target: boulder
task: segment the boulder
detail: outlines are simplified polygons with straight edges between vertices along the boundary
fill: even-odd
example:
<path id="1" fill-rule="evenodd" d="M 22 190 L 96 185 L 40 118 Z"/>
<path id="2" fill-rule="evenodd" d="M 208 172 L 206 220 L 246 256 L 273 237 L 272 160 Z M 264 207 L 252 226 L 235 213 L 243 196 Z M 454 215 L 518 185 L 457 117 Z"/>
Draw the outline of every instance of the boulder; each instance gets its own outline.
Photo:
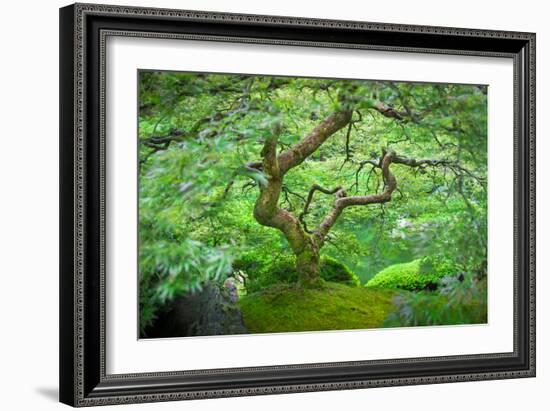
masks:
<path id="1" fill-rule="evenodd" d="M 152 326 L 145 330 L 145 338 L 156 338 L 239 334 L 246 334 L 247 330 L 243 323 L 241 311 L 236 304 L 235 291 L 232 287 L 219 285 L 214 283 L 208 283 L 203 286 L 202 290 L 179 297 L 170 303 L 165 309 L 160 312 L 157 319 Z"/>

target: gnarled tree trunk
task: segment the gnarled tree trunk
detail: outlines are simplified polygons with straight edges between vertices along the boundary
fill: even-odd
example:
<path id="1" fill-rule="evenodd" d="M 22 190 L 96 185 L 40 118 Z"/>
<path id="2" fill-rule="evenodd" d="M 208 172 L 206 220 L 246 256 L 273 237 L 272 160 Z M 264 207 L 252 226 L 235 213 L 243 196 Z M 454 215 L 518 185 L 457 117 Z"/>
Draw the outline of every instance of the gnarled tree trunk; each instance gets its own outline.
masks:
<path id="1" fill-rule="evenodd" d="M 367 164 L 380 170 L 383 178 L 384 188 L 382 192 L 363 196 L 349 196 L 341 186 L 328 190 L 316 184 L 310 189 L 303 212 L 297 217 L 286 210 L 278 206 L 284 177 L 287 172 L 300 164 L 320 147 L 329 137 L 350 123 L 352 118 L 352 111 L 344 110 L 332 113 L 299 142 L 284 152 L 277 154 L 278 137 L 282 129 L 280 123 L 275 127 L 270 137 L 266 139 L 262 152 L 263 162 L 250 163 L 245 167 L 263 171 L 268 182 L 260 185 L 260 194 L 255 204 L 254 217 L 260 224 L 278 229 L 284 234 L 296 258 L 296 267 L 300 284 L 311 285 L 320 282 L 320 251 L 326 240 L 327 235 L 345 208 L 352 206 L 363 206 L 371 204 L 379 204 L 388 202 L 397 186 L 396 177 L 390 172 L 390 164 L 395 163 L 411 167 L 440 166 L 448 166 L 449 162 L 442 160 L 418 160 L 397 156 L 395 152 L 383 150 L 381 157 L 376 160 L 365 160 L 360 163 L 361 168 Z M 316 191 L 329 195 L 336 195 L 331 209 L 314 230 L 309 230 L 304 219 Z M 387 116 L 387 112 L 380 112 Z"/>
<path id="2" fill-rule="evenodd" d="M 312 239 L 308 237 L 304 249 L 298 254 L 296 254 L 296 268 L 298 275 L 299 281 L 301 284 L 308 285 L 314 284 L 320 280 L 320 260 L 319 249 Z"/>

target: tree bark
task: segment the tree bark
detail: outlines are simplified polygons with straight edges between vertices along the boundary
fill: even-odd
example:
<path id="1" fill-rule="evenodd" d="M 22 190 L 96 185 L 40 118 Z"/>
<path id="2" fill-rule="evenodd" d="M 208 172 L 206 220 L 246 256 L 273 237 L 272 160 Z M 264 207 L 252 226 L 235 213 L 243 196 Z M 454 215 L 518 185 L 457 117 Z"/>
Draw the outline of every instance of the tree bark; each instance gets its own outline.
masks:
<path id="1" fill-rule="evenodd" d="M 300 164 L 314 152 L 332 135 L 347 125 L 352 119 L 352 110 L 344 110 L 335 112 L 330 115 L 326 118 L 318 125 L 304 138 L 288 150 L 280 154 L 279 159 L 280 167 L 283 174 Z"/>
<path id="2" fill-rule="evenodd" d="M 272 134 L 265 142 L 261 154 L 263 159 L 261 166 L 267 178 L 267 184 L 260 186 L 260 194 L 255 204 L 254 215 L 257 222 L 263 225 L 279 229 L 283 233 L 296 257 L 296 268 L 300 283 L 304 285 L 311 285 L 320 282 L 319 261 L 319 244 L 316 237 L 307 233 L 297 217 L 278 206 L 284 175 L 290 169 L 299 165 L 333 134 L 345 126 L 351 119 L 352 111 L 339 111 L 330 115 L 316 127 L 302 140 L 285 152 L 277 156 L 277 144 L 279 135 L 281 131 L 281 124 L 274 127 Z"/>
<path id="3" fill-rule="evenodd" d="M 296 254 L 296 266 L 299 282 L 301 285 L 308 286 L 315 285 L 321 281 L 320 272 L 320 260 L 319 249 L 312 237 L 308 236 L 304 245 L 305 245 L 301 253 Z"/>

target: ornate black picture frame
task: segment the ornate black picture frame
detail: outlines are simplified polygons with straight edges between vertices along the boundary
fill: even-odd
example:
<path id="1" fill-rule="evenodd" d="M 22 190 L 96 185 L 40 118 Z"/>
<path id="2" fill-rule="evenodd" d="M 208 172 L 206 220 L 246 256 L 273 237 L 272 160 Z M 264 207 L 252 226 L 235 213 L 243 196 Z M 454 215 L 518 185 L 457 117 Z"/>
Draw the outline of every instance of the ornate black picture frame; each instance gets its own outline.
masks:
<path id="1" fill-rule="evenodd" d="M 535 377 L 535 34 L 531 33 L 341 21 L 83 4 L 76 4 L 60 9 L 60 236 L 60 401 L 75 406 L 84 406 L 267 394 L 528 377 Z M 514 352 L 391 360 L 384 359 L 335 363 L 300 364 L 206 370 L 175 370 L 168 372 L 110 375 L 105 372 L 105 317 L 105 232 L 108 228 L 105 215 L 105 39 L 109 36 L 127 36 L 303 46 L 513 58 L 514 71 L 514 222 L 514 264 Z"/>

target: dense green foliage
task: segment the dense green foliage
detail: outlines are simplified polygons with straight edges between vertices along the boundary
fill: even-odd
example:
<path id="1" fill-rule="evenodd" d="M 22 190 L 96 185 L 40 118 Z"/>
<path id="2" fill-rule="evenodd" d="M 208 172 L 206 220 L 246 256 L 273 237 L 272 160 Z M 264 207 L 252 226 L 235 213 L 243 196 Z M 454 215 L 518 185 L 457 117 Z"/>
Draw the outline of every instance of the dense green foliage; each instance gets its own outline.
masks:
<path id="1" fill-rule="evenodd" d="M 247 292 L 255 292 L 276 284 L 292 284 L 297 283 L 298 279 L 295 267 L 295 258 L 291 255 L 287 254 L 279 256 L 275 261 L 268 257 L 262 260 L 253 254 L 245 254 L 233 263 L 234 270 L 238 270 L 243 272 L 247 275 L 246 286 Z M 327 256 L 321 258 L 320 265 L 320 273 L 323 280 L 345 284 L 351 286 L 360 286 L 360 280 L 348 267 L 332 258 Z"/>
<path id="2" fill-rule="evenodd" d="M 486 176 L 487 162 L 487 94 L 484 86 L 300 78 L 161 72 L 139 72 L 139 244 L 140 328 L 153 324 L 160 307 L 190 291 L 198 292 L 206 281 L 219 282 L 241 270 L 246 277 L 241 304 L 249 331 L 267 332 L 261 321 L 273 321 L 273 330 L 289 330 L 290 316 L 314 316 L 297 310 L 336 310 L 371 313 L 339 325 L 346 313 L 336 317 L 318 315 L 295 325 L 301 329 L 357 328 L 379 326 L 390 309 L 386 292 L 370 285 L 421 289 L 420 262 L 426 256 L 437 256 L 461 272 L 482 278 L 486 274 L 487 212 Z M 278 153 L 288 150 L 335 110 L 353 109 L 352 121 L 328 139 L 306 161 L 286 174 L 278 206 L 297 216 L 303 211 L 309 189 L 315 184 L 331 188 L 340 184 L 351 196 L 381 192 L 385 184 L 380 169 L 361 161 L 378 159 L 383 150 L 391 149 L 408 158 L 445 160 L 447 164 L 410 167 L 392 164 L 398 187 L 389 203 L 347 208 L 335 223 L 321 252 L 321 275 L 327 282 L 325 291 L 301 291 L 286 285 L 296 282 L 295 259 L 283 234 L 274 228 L 262 226 L 254 219 L 254 205 L 267 178 L 263 171 L 244 166 L 262 158 L 261 151 L 275 123 L 283 127 L 278 143 Z M 309 229 L 316 227 L 331 208 L 334 196 L 318 194 L 303 219 Z M 413 294 L 396 307 L 421 305 L 415 298 L 421 299 L 428 293 Z M 441 278 L 442 271 L 430 271 L 430 281 Z M 277 291 L 278 299 L 270 298 L 269 287 Z M 370 287 L 347 287 L 359 282 Z M 430 323 L 423 320 L 406 320 L 410 323 Z M 274 321 L 279 314 L 288 320 Z M 396 279 L 404 273 L 406 283 Z"/>
<path id="3" fill-rule="evenodd" d="M 327 256 L 322 258 L 320 266 L 321 272 L 321 278 L 327 281 L 332 282 L 342 283 L 351 286 L 360 286 L 360 281 L 356 274 L 354 273 L 346 266 L 333 258 Z"/>
<path id="4" fill-rule="evenodd" d="M 430 257 L 426 257 L 406 263 L 395 264 L 386 268 L 374 276 L 366 285 L 368 287 L 394 288 L 399 288 L 413 291 L 422 290 L 428 288 L 435 288 L 440 279 L 446 276 L 452 275 L 457 273 L 457 267 L 454 263 L 440 258 Z"/>
<path id="5" fill-rule="evenodd" d="M 351 287 L 336 283 L 327 283 L 319 288 L 300 288 L 285 286 L 274 287 L 265 292 L 245 296 L 239 302 L 248 331 L 254 333 L 264 333 L 298 331 L 338 330 L 373 328 L 381 327 L 393 308 L 392 298 L 395 294 L 388 290 Z"/>
<path id="6" fill-rule="evenodd" d="M 435 293 L 431 292 L 403 293 L 394 299 L 397 309 L 389 315 L 383 326 L 416 326 L 429 325 L 478 324 L 487 322 L 487 289 L 486 284 L 480 284 L 471 276 L 465 276 L 461 281 L 455 277 L 446 277 L 440 280 L 439 292 Z"/>

